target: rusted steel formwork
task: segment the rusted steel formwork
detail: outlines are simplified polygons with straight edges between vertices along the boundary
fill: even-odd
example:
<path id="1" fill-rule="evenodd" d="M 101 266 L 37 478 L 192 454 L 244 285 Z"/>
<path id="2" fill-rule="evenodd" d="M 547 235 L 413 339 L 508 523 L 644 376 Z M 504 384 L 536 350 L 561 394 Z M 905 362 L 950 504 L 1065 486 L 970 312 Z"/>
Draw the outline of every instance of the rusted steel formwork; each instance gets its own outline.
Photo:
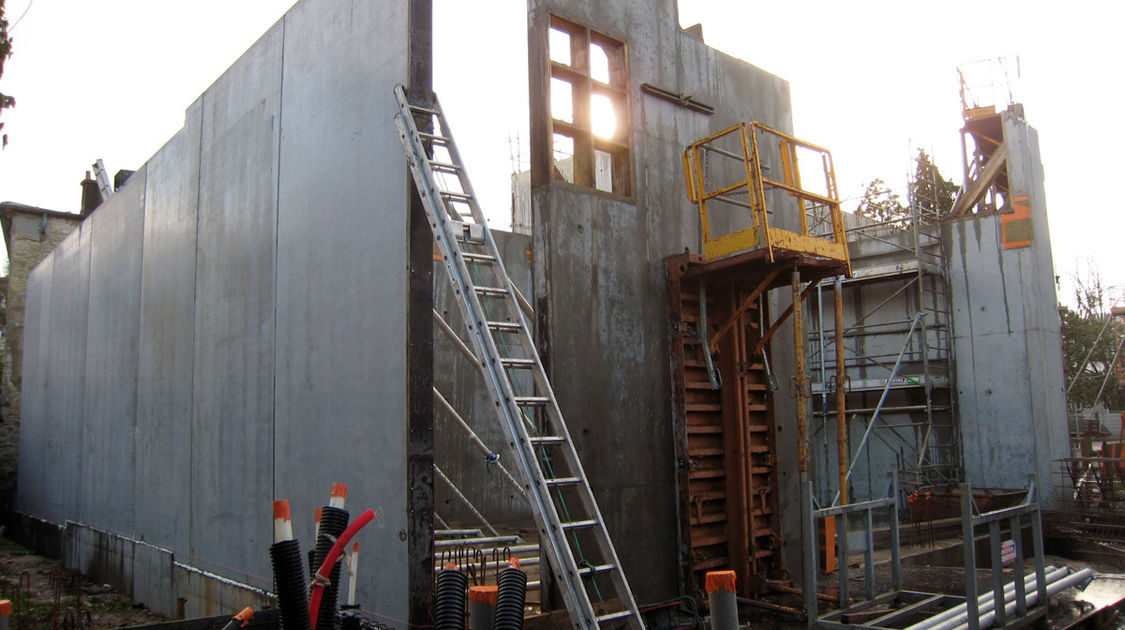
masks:
<path id="1" fill-rule="evenodd" d="M 793 268 L 801 269 L 803 282 L 842 273 L 842 264 L 802 255 L 783 254 L 771 264 L 760 250 L 709 263 L 690 253 L 666 259 L 671 331 L 671 365 L 681 545 L 681 583 L 684 593 L 701 592 L 707 570 L 730 568 L 738 572 L 740 592 L 749 596 L 760 592 L 765 579 L 779 578 L 781 535 L 777 488 L 778 460 L 771 388 L 767 366 L 757 348 L 777 327 L 762 328 L 770 322 L 763 298 L 770 289 L 789 285 Z M 705 351 L 710 345 L 716 352 L 713 366 L 722 379 L 717 383 L 711 382 Z M 704 330 L 701 295 L 705 291 L 707 323 Z"/>

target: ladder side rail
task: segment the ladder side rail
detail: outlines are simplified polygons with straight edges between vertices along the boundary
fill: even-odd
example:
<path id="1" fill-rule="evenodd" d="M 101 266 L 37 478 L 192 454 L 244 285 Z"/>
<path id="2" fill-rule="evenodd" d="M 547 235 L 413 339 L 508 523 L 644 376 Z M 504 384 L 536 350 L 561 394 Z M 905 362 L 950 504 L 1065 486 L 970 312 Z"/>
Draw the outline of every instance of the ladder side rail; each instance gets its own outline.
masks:
<path id="1" fill-rule="evenodd" d="M 437 117 L 445 148 L 455 169 L 461 188 L 461 202 L 469 205 L 473 217 L 482 228 L 483 246 L 493 258 L 492 265 L 505 290 L 503 300 L 508 307 L 509 319 L 519 324 L 520 345 L 533 364 L 532 374 L 539 394 L 546 398 L 545 414 L 551 426 L 550 432 L 563 438 L 563 454 L 569 474 L 581 479 L 578 495 L 586 512 L 597 523 L 594 538 L 602 555 L 614 568 L 609 571 L 625 611 L 634 617 L 635 625 L 640 626 L 639 612 L 586 476 L 531 335 L 531 328 L 509 285 L 508 277 L 495 242 L 484 218 L 453 137 L 440 107 L 435 101 L 434 113 Z M 515 393 L 504 366 L 496 363 L 501 356 L 497 349 L 478 295 L 473 288 L 463 256 L 453 256 L 457 271 L 461 274 L 455 280 L 462 292 L 462 311 L 469 307 L 478 315 L 476 335 L 482 341 L 489 360 L 483 367 L 496 382 L 507 398 L 505 422 L 518 429 L 516 442 L 521 451 L 521 459 L 529 458 L 535 465 L 528 469 L 536 481 L 545 481 L 535 494 L 545 493 L 556 524 L 561 523 L 533 448 L 528 440 L 522 410 L 515 403 Z M 416 177 L 420 175 L 430 191 L 429 200 L 441 200 L 444 209 L 444 197 L 432 193 L 440 190 L 419 142 L 408 148 L 415 157 L 412 169 Z M 399 96 L 404 119 L 414 133 L 412 110 L 403 93 L 396 91 Z M 566 542 L 561 526 L 556 530 L 562 537 L 570 570 L 577 571 L 574 551 Z M 448 212 L 441 212 L 447 246 L 459 248 L 456 239 L 448 239 Z M 580 577 L 574 573 L 585 598 L 589 614 L 593 611 Z M 447 261 L 447 269 L 454 280 L 454 269 Z M 514 409 L 517 420 L 509 416 Z M 417 165 L 427 165 L 427 168 L 413 168 Z M 420 138 L 416 133 L 409 138 Z"/>
<path id="2" fill-rule="evenodd" d="M 497 371 L 503 367 L 488 358 L 499 356 L 480 303 L 471 284 L 466 279 L 469 273 L 455 238 L 451 238 L 448 213 L 444 211 L 444 202 L 436 191 L 440 190 L 429 168 L 424 168 L 428 159 L 417 145 L 418 134 L 404 90 L 396 89 L 402 111 L 395 119 L 400 131 L 400 138 L 411 159 L 410 169 L 428 212 L 433 230 L 446 261 L 445 265 L 451 280 L 461 294 L 460 306 L 471 331 L 470 338 L 481 361 L 486 383 L 503 420 L 503 427 L 515 449 L 537 509 L 533 511 L 541 531 L 549 539 L 548 552 L 557 567 L 557 577 L 566 587 L 561 590 L 570 610 L 584 610 L 588 623 L 584 624 L 582 619 L 572 620 L 581 627 L 596 628 L 592 606 L 586 597 L 579 597 L 578 593 L 586 594 L 570 547 L 560 526 L 557 511 L 549 495 L 544 492 L 546 484 L 530 444 L 520 411 L 515 403 L 515 395 L 506 376 Z M 495 245 L 486 231 L 485 239 L 496 259 L 493 264 L 501 265 Z M 439 213 L 432 205 L 439 203 L 442 209 Z"/>

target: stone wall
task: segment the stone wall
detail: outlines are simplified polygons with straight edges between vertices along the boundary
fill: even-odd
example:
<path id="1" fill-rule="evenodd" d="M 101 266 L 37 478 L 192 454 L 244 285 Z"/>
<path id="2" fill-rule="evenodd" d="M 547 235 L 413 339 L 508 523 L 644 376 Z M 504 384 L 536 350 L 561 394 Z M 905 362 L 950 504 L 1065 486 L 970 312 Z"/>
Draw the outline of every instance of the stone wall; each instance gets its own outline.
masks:
<path id="1" fill-rule="evenodd" d="M 18 439 L 21 405 L 22 360 L 24 315 L 28 273 L 82 222 L 80 216 L 10 203 L 0 204 L 0 210 L 9 257 L 9 271 L 6 295 L 6 317 L 2 363 L 0 370 L 0 394 L 4 400 L 0 407 L 0 520 L 6 520 L 12 508 L 16 486 Z"/>

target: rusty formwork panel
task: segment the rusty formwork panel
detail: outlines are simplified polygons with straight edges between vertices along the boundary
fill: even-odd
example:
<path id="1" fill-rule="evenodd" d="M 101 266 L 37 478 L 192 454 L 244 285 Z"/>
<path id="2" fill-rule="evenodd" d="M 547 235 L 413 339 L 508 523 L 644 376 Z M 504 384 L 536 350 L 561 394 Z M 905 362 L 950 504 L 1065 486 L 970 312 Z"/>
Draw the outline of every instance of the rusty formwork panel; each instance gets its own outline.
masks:
<path id="1" fill-rule="evenodd" d="M 782 537 L 777 492 L 778 459 L 773 411 L 773 397 L 765 364 L 756 348 L 763 340 L 762 324 L 770 324 L 768 313 L 760 313 L 768 290 L 789 285 L 794 267 L 802 271 L 802 280 L 813 281 L 844 272 L 844 263 L 787 252 L 776 252 L 772 263 L 762 249 L 707 263 L 700 255 L 686 254 L 666 258 L 670 323 L 671 371 L 681 545 L 681 586 L 684 593 L 702 593 L 706 571 L 733 568 L 739 575 L 739 589 L 745 596 L 761 593 L 765 580 L 781 577 L 780 550 Z M 721 388 L 713 388 L 703 350 L 720 330 L 729 330 L 716 341 L 714 366 L 721 376 Z M 707 331 L 702 330 L 700 288 L 706 285 Z"/>

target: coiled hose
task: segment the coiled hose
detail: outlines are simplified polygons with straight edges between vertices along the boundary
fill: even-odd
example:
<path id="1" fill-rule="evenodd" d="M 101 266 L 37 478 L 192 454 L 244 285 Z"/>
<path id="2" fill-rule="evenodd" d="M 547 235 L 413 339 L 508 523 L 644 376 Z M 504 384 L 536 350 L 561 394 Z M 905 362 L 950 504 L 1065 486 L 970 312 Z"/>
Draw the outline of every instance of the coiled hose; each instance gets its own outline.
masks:
<path id="1" fill-rule="evenodd" d="M 274 543 L 269 549 L 274 579 L 274 588 L 277 595 L 282 625 L 287 630 L 309 630 L 310 626 L 309 612 L 306 601 L 306 588 L 305 575 L 299 542 L 293 539 Z"/>
<path id="2" fill-rule="evenodd" d="M 435 630 L 464 630 L 466 626 L 466 613 L 468 578 L 451 563 L 438 574 L 435 597 Z"/>
<path id="3" fill-rule="evenodd" d="M 513 562 L 509 567 L 500 572 L 498 580 L 497 600 L 493 620 L 492 630 L 523 630 L 527 585 L 527 574 L 523 571 Z"/>
<path id="4" fill-rule="evenodd" d="M 321 520 L 318 537 L 312 565 L 319 568 L 324 561 L 336 540 L 347 528 L 349 520 L 349 512 L 343 509 L 327 506 L 321 509 Z M 325 587 L 318 614 L 319 626 L 322 630 L 334 630 L 336 626 L 337 603 L 341 571 L 341 562 L 336 562 L 333 566 L 329 578 L 329 582 Z M 310 574 L 310 578 L 315 578 L 315 570 Z"/>

